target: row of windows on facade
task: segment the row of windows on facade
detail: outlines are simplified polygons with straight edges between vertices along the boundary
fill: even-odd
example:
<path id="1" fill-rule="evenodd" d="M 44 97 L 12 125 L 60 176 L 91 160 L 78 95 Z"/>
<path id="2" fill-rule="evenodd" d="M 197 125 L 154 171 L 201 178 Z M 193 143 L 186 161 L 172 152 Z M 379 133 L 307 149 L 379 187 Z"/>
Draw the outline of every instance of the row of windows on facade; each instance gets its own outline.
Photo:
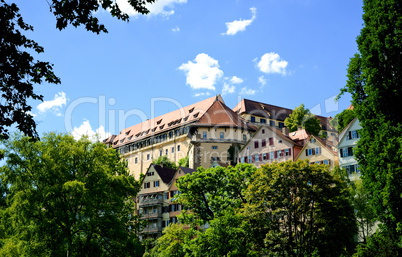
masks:
<path id="1" fill-rule="evenodd" d="M 331 160 L 327 159 L 325 160 L 317 161 L 313 162 L 310 162 L 310 164 L 321 164 L 330 165 L 331 164 Z"/>
<path id="2" fill-rule="evenodd" d="M 208 137 L 208 133 L 207 131 L 203 131 L 202 133 L 202 137 L 203 139 L 207 139 Z M 224 132 L 220 132 L 219 135 L 219 139 L 225 139 L 225 134 Z M 246 141 L 247 139 L 247 135 L 245 134 L 243 134 L 243 141 Z"/>
<path id="3" fill-rule="evenodd" d="M 149 146 L 153 144 L 159 143 L 167 140 L 181 135 L 186 134 L 189 132 L 189 127 L 187 126 L 188 127 L 184 127 L 156 136 L 134 143 L 123 146 L 119 148 L 121 154 L 127 153 L 145 147 Z"/>
<path id="4" fill-rule="evenodd" d="M 165 153 L 165 155 L 168 155 L 169 151 L 170 150 L 166 148 L 165 150 L 161 149 L 159 149 L 159 156 L 163 156 L 163 153 Z M 151 154 L 147 154 L 146 159 L 147 160 L 151 160 L 152 158 Z M 180 152 L 181 148 L 181 146 L 179 145 L 177 145 L 177 152 Z M 171 147 L 171 153 L 174 153 L 175 151 L 175 147 Z M 138 162 L 138 157 L 135 157 L 134 161 L 136 165 Z"/>
<path id="5" fill-rule="evenodd" d="M 263 124 L 267 124 L 267 119 L 263 118 L 260 118 L 259 121 L 259 123 Z M 269 126 L 273 126 L 272 127 L 276 126 L 276 122 L 273 120 L 269 120 Z M 278 122 L 278 127 L 281 128 L 285 127 L 284 123 L 282 122 Z M 256 122 L 256 117 L 252 116 L 250 118 L 251 123 L 252 122 Z"/>
<path id="6" fill-rule="evenodd" d="M 161 228 L 165 228 L 166 227 L 170 225 L 168 224 L 174 223 L 178 223 L 178 218 L 176 217 L 172 217 L 168 219 L 170 220 L 162 220 L 161 224 Z M 158 227 L 158 221 L 156 220 L 150 220 L 147 225 L 144 229 L 144 230 L 151 229 L 157 229 Z"/>
<path id="7" fill-rule="evenodd" d="M 288 148 L 288 149 L 273 151 L 272 151 L 268 153 L 263 153 L 247 156 L 239 158 L 239 162 L 244 163 L 250 163 L 264 161 L 277 159 L 282 158 L 287 156 L 291 156 L 291 148 Z"/>
<path id="8" fill-rule="evenodd" d="M 150 207 L 140 208 L 139 213 L 140 215 L 153 214 L 169 213 L 172 212 L 181 211 L 183 208 L 184 207 L 180 204 L 173 204 L 165 206 L 159 207 L 161 206 L 156 206 Z"/>
<path id="9" fill-rule="evenodd" d="M 260 144 L 260 140 L 255 140 L 254 143 L 254 147 L 255 149 L 259 148 Z M 274 138 L 270 137 L 268 140 L 268 145 L 272 146 L 273 144 L 274 146 Z M 267 143 L 267 140 L 266 139 L 262 139 L 261 142 L 261 147 L 266 147 Z M 282 143 L 282 140 L 278 140 L 279 143 Z"/>
<path id="10" fill-rule="evenodd" d="M 154 194 L 150 194 L 140 195 L 139 199 L 141 203 L 142 202 L 157 200 L 166 200 L 170 198 L 173 198 L 180 193 L 179 192 L 178 190 L 172 190 L 172 191 L 160 193 Z M 144 184 L 144 189 L 145 187 L 145 182 Z M 150 183 L 149 181 L 148 183 Z"/>

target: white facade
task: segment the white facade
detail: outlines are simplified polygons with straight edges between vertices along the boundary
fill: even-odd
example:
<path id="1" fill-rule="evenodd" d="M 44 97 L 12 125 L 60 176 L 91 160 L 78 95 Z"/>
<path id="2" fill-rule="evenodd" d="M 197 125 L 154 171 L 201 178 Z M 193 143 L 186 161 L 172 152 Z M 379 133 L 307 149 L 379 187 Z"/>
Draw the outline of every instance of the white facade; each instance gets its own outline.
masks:
<path id="1" fill-rule="evenodd" d="M 360 174 L 360 170 L 357 161 L 354 156 L 354 149 L 359 138 L 359 131 L 361 128 L 360 124 L 357 118 L 353 119 L 343 130 L 340 134 L 339 142 L 338 146 L 339 162 L 341 168 L 345 168 L 349 175 Z"/>

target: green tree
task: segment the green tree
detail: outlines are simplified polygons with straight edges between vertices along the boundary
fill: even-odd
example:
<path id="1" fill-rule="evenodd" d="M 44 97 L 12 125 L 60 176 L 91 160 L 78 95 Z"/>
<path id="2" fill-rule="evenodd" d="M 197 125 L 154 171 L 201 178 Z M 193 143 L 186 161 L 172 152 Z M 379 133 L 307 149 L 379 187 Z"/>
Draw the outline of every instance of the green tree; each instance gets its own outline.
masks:
<path id="1" fill-rule="evenodd" d="M 250 164 L 239 164 L 234 167 L 218 167 L 206 169 L 201 167 L 194 173 L 185 175 L 178 180 L 176 184 L 180 192 L 177 201 L 191 211 L 182 210 L 183 222 L 187 224 L 195 223 L 202 224 L 220 216 L 228 210 L 238 208 L 246 201 L 244 193 L 250 182 L 250 178 L 257 168 Z"/>
<path id="2" fill-rule="evenodd" d="M 290 131 L 291 132 L 298 130 L 298 128 L 303 128 L 309 133 L 313 135 L 318 135 L 321 129 L 320 123 L 318 119 L 316 118 L 314 114 L 311 113 L 309 109 L 305 108 L 304 104 L 299 105 L 301 106 L 295 108 L 289 116 L 285 120 L 285 125 Z"/>
<path id="3" fill-rule="evenodd" d="M 250 230 L 248 222 L 244 218 L 242 214 L 236 213 L 231 210 L 229 210 L 222 215 L 210 221 L 210 227 L 203 231 L 202 230 L 198 231 L 197 236 L 192 240 L 185 243 L 189 253 L 187 256 L 201 257 L 202 256 L 259 256 L 256 252 L 253 252 L 251 245 L 253 239 L 249 233 Z"/>
<path id="4" fill-rule="evenodd" d="M 351 193 L 351 202 L 354 209 L 356 218 L 358 231 L 359 235 L 359 239 L 366 243 L 368 237 L 374 233 L 375 226 L 376 222 L 376 218 L 375 213 L 373 207 L 369 204 L 370 196 L 370 192 L 364 187 L 361 179 L 360 178 L 350 182 L 350 186 L 349 186 Z"/>
<path id="5" fill-rule="evenodd" d="M 184 157 L 180 159 L 179 159 L 178 164 L 179 168 L 180 166 L 183 167 L 189 167 L 189 157 L 187 156 L 185 157 Z"/>
<path id="6" fill-rule="evenodd" d="M 337 131 L 341 132 L 356 116 L 355 111 L 352 109 L 345 109 L 340 113 L 336 115 L 335 116 L 330 122 L 331 126 L 333 126 Z"/>
<path id="7" fill-rule="evenodd" d="M 350 60 L 348 71 L 348 81 L 341 93 L 347 92 L 351 93 L 353 106 L 362 128 L 359 132 L 360 137 L 355 153 L 360 166 L 364 185 L 372 196 L 371 204 L 374 208 L 377 216 L 383 224 L 384 234 L 388 234 L 390 239 L 396 245 L 400 241 L 402 233 L 402 203 L 401 199 L 402 189 L 402 111 L 402 97 L 402 6 L 399 0 L 364 0 L 363 11 L 364 26 L 357 40 L 359 53 Z M 402 248 L 398 246 L 398 252 L 394 254 L 402 255 Z"/>
<path id="8" fill-rule="evenodd" d="M 163 235 L 155 241 L 155 245 L 150 251 L 145 253 L 143 257 L 184 257 L 186 253 L 186 248 L 189 244 L 189 243 L 194 237 L 196 233 L 193 229 L 186 228 L 181 224 L 176 224 L 172 223 L 167 227 L 163 231 Z"/>
<path id="9" fill-rule="evenodd" d="M 345 183 L 341 179 L 330 174 L 326 165 L 310 164 L 306 161 L 284 162 L 265 165 L 254 174 L 253 181 L 248 188 L 246 194 L 247 202 L 244 206 L 243 212 L 249 221 L 253 230 L 252 234 L 255 239 L 254 248 L 269 256 L 311 256 L 317 253 L 322 256 L 339 256 L 346 250 L 354 249 L 353 238 L 356 232 L 355 218 L 349 200 L 349 194 Z"/>
<path id="10" fill-rule="evenodd" d="M 29 137 L 21 137 L 14 140 L 5 142 L 5 156 L 6 164 L 0 170 L 0 179 L 9 187 L 6 197 L 7 205 L 2 217 L 1 246 L 0 255 L 20 256 L 142 256 L 142 250 L 137 238 L 138 220 L 134 213 L 134 198 L 139 189 L 139 184 L 128 172 L 126 165 L 115 150 L 106 147 L 101 143 L 92 143 L 84 138 L 78 141 L 69 135 L 59 135 L 51 133 L 44 136 L 41 141 L 33 142 Z"/>
<path id="11" fill-rule="evenodd" d="M 160 156 L 152 162 L 153 164 L 173 169 L 177 169 L 178 168 L 177 165 L 166 156 Z"/>
<path id="12" fill-rule="evenodd" d="M 47 62 L 35 60 L 31 53 L 33 52 L 40 53 L 44 52 L 44 48 L 33 40 L 27 38 L 22 32 L 33 31 L 33 27 L 25 23 L 19 12 L 19 9 L 15 3 L 9 4 L 4 0 L 0 0 L 0 91 L 2 98 L 0 105 L 0 139 L 9 137 L 9 128 L 14 126 L 26 135 L 35 138 L 39 137 L 36 131 L 36 124 L 30 112 L 32 108 L 28 103 L 30 99 L 43 101 L 43 96 L 35 93 L 33 86 L 45 82 L 55 84 L 60 83 L 60 79 L 53 73 L 53 65 Z M 75 27 L 82 25 L 89 31 L 99 34 L 101 32 L 107 32 L 107 30 L 94 15 L 101 9 L 105 10 L 118 19 L 128 21 L 129 16 L 121 11 L 116 1 L 106 0 L 88 0 L 84 1 L 74 0 L 53 0 L 49 2 L 50 10 L 56 18 L 56 27 L 61 30 L 65 28 L 70 24 Z M 148 14 L 145 4 L 155 2 L 155 0 L 128 0 L 129 4 L 139 13 L 144 14 Z"/>

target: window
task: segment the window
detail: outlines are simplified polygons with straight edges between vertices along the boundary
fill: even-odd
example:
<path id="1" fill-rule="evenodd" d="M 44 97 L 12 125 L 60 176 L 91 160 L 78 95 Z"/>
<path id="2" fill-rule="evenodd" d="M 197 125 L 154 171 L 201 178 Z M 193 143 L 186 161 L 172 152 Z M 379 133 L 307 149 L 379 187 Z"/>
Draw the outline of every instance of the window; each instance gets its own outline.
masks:
<path id="1" fill-rule="evenodd" d="M 172 153 L 174 153 L 175 147 L 172 147 L 171 150 Z"/>
<path id="2" fill-rule="evenodd" d="M 259 148 L 259 143 L 256 139 L 256 141 L 254 141 L 254 148 Z"/>
<path id="3" fill-rule="evenodd" d="M 165 192 L 163 198 L 164 199 L 166 200 L 169 199 L 169 193 L 167 192 Z"/>
<path id="4" fill-rule="evenodd" d="M 254 155 L 254 158 L 255 162 L 259 162 L 261 160 L 259 159 L 260 155 L 259 154 L 255 154 L 257 155 Z"/>
<path id="5" fill-rule="evenodd" d="M 212 149 L 218 149 L 218 146 L 212 146 Z"/>
<path id="6" fill-rule="evenodd" d="M 165 155 L 168 155 L 168 149 L 165 149 Z"/>
<path id="7" fill-rule="evenodd" d="M 154 182 L 154 187 L 159 187 L 159 180 L 155 181 Z"/>
<path id="8" fill-rule="evenodd" d="M 163 154 L 163 150 L 161 148 L 159 151 L 159 156 L 162 156 Z"/>
<path id="9" fill-rule="evenodd" d="M 253 116 L 251 116 L 250 119 L 251 122 L 255 122 L 255 117 Z"/>
<path id="10" fill-rule="evenodd" d="M 356 139 L 360 137 L 357 130 L 353 130 L 355 131 L 349 131 L 347 135 L 347 140 L 349 140 Z"/>
<path id="11" fill-rule="evenodd" d="M 262 139 L 261 145 L 262 144 L 261 146 L 264 147 L 266 146 L 266 139 Z"/>
<path id="12" fill-rule="evenodd" d="M 290 156 L 291 154 L 290 149 L 285 149 L 285 156 Z"/>
<path id="13" fill-rule="evenodd" d="M 220 132 L 220 139 L 224 139 L 224 132 Z"/>
<path id="14" fill-rule="evenodd" d="M 279 128 L 281 128 L 285 127 L 283 122 L 279 122 L 278 125 L 279 123 Z"/>
<path id="15" fill-rule="evenodd" d="M 150 160 L 150 154 L 147 154 L 147 160 Z"/>
<path id="16" fill-rule="evenodd" d="M 179 153 L 180 149 L 180 145 L 177 145 L 177 150 Z"/>
<path id="17" fill-rule="evenodd" d="M 345 147 L 347 148 L 342 148 L 340 149 L 340 153 L 341 157 L 344 157 L 353 156 L 353 147 Z"/>
<path id="18" fill-rule="evenodd" d="M 265 134 L 265 129 L 262 129 L 262 134 Z"/>
<path id="19" fill-rule="evenodd" d="M 317 155 L 321 153 L 321 148 L 319 147 L 315 148 L 306 149 L 306 156 L 315 155 Z"/>
<path id="20" fill-rule="evenodd" d="M 317 142 L 316 141 L 316 139 L 315 138 L 311 138 L 310 142 L 313 143 Z"/>
<path id="21" fill-rule="evenodd" d="M 260 123 L 262 123 L 266 124 L 266 119 L 262 118 L 260 119 Z"/>
<path id="22" fill-rule="evenodd" d="M 269 159 L 272 159 L 270 160 L 274 159 L 275 155 L 273 151 L 272 150 L 269 154 Z"/>
<path id="23" fill-rule="evenodd" d="M 274 141 L 272 137 L 270 138 L 269 139 L 269 145 L 274 145 Z"/>
<path id="24" fill-rule="evenodd" d="M 138 162 L 138 157 L 135 157 L 135 164 L 139 163 Z"/>
<path id="25" fill-rule="evenodd" d="M 144 189 L 150 188 L 150 182 L 145 182 L 144 185 Z"/>
<path id="26" fill-rule="evenodd" d="M 201 137 L 206 138 L 207 138 L 207 132 L 205 131 L 203 131 L 203 136 Z"/>
<path id="27" fill-rule="evenodd" d="M 283 156 L 282 150 L 278 150 L 277 153 L 278 158 L 284 157 Z"/>
<path id="28" fill-rule="evenodd" d="M 154 175 L 154 171 L 151 172 L 151 171 L 147 173 L 147 176 L 153 176 Z"/>
<path id="29" fill-rule="evenodd" d="M 264 161 L 267 160 L 267 153 L 263 153 L 262 158 Z"/>
<path id="30" fill-rule="evenodd" d="M 271 120 L 270 121 L 270 126 L 275 126 L 275 121 Z"/>
<path id="31" fill-rule="evenodd" d="M 246 134 L 243 134 L 243 141 L 247 141 L 247 137 Z"/>
<path id="32" fill-rule="evenodd" d="M 328 160 L 324 160 L 323 163 L 323 164 L 328 165 L 330 164 L 330 160 L 326 159 Z"/>

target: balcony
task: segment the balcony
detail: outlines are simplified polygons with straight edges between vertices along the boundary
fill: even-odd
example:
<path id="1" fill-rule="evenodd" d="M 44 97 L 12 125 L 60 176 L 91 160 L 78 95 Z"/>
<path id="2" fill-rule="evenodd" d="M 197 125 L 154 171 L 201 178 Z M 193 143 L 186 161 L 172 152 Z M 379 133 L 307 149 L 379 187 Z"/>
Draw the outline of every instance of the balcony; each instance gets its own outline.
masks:
<path id="1" fill-rule="evenodd" d="M 140 208 L 142 206 L 148 206 L 162 204 L 164 200 L 163 200 L 162 196 L 159 200 L 159 198 L 147 198 L 139 200 L 139 204 Z"/>
<path id="2" fill-rule="evenodd" d="M 151 212 L 153 213 L 142 214 L 140 215 L 140 219 L 151 219 L 162 218 L 162 213 L 160 212 Z"/>
<path id="3" fill-rule="evenodd" d="M 148 227 L 148 226 L 144 228 L 140 233 L 157 233 L 162 232 L 162 227 L 156 227 L 158 226 L 154 227 L 155 226 Z"/>

